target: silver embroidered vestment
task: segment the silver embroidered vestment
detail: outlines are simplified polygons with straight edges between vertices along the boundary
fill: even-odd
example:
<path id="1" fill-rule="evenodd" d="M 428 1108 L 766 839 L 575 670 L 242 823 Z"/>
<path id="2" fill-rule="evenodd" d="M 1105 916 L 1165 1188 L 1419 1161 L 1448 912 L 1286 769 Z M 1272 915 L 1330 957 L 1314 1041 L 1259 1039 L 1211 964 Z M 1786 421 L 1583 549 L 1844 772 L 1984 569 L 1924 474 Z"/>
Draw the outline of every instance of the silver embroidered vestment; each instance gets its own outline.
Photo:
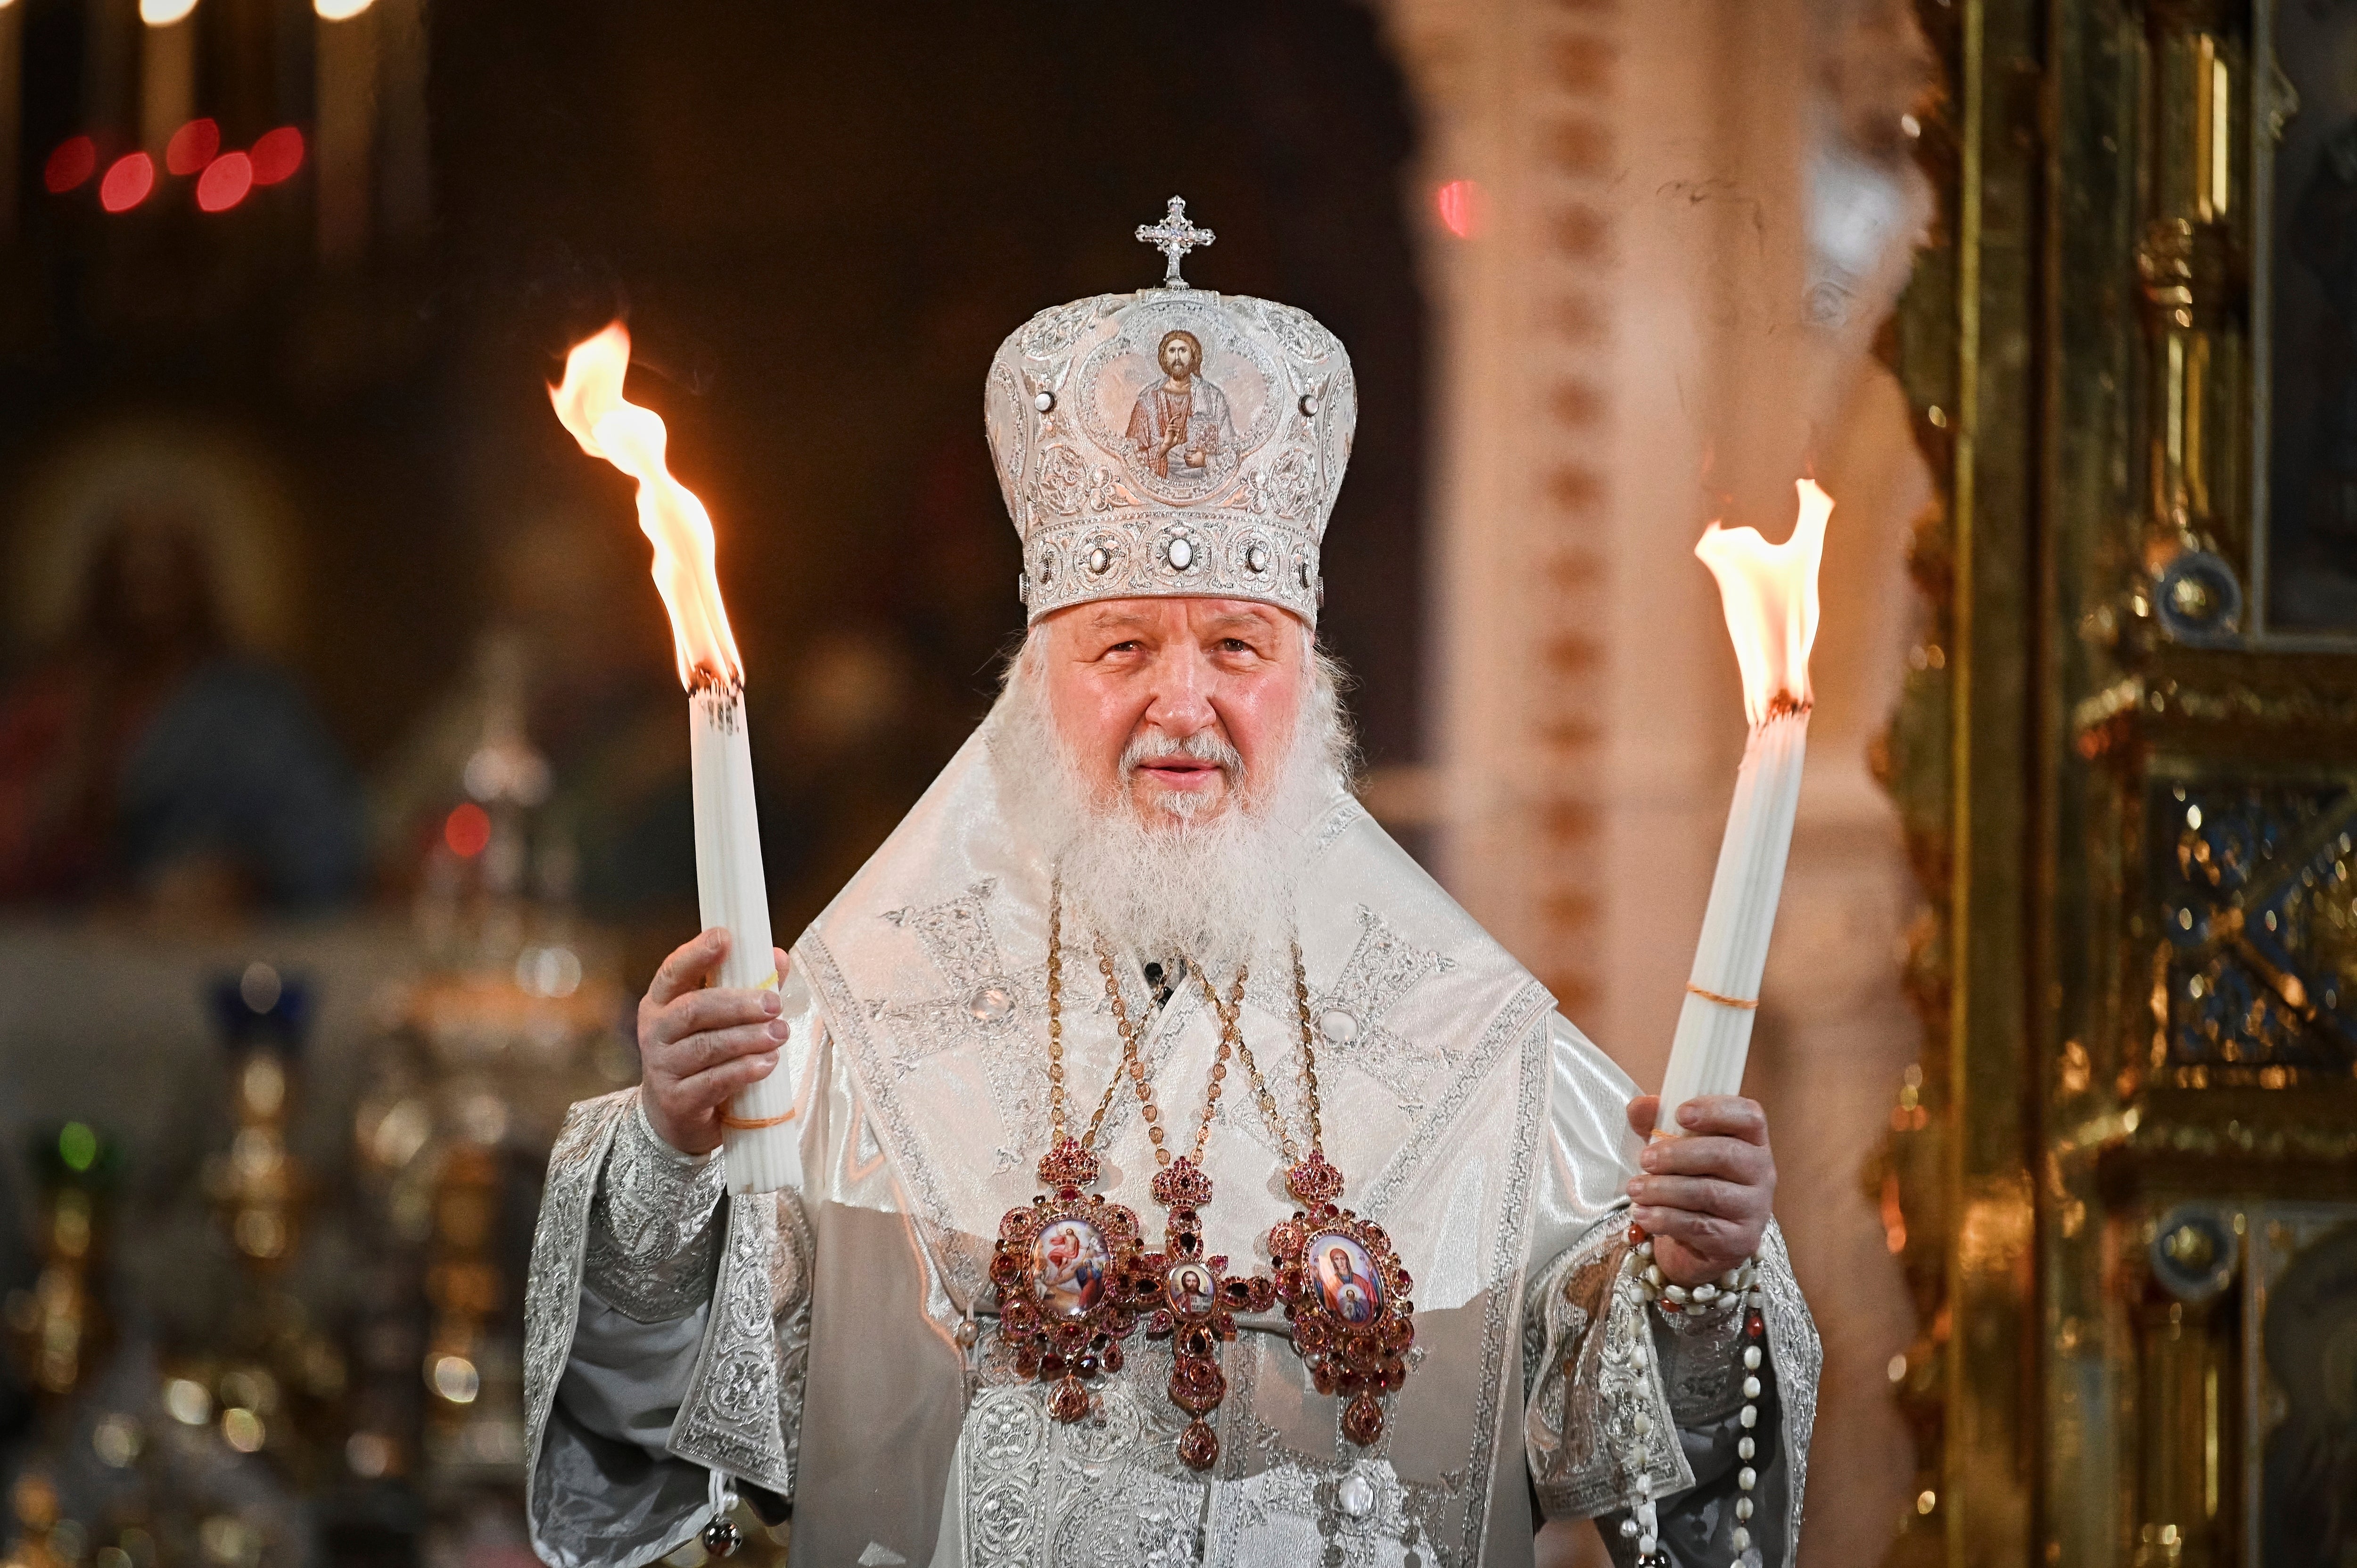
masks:
<path id="1" fill-rule="evenodd" d="M 1625 1563 L 1616 1510 L 1633 1492 L 1627 1456 L 1642 1451 L 1675 1562 L 1728 1563 L 1738 1439 L 1731 1317 L 1669 1320 L 1617 1307 L 1608 1285 L 1624 1246 L 1628 1080 L 1553 1009 L 1551 998 L 1344 796 L 1322 816 L 1297 909 L 1318 1038 L 1327 1151 L 1351 1180 L 1347 1201 L 1385 1227 L 1415 1281 L 1417 1346 L 1379 1444 L 1361 1451 L 1340 1435 L 1340 1402 L 1314 1391 L 1276 1315 L 1246 1319 L 1226 1355 L 1219 1463 L 1201 1476 L 1177 1462 L 1168 1345 L 1137 1337 L 1089 1419 L 1066 1426 L 1048 1418 L 1045 1388 L 1015 1377 L 996 1334 L 987 1265 L 1001 1213 L 1030 1198 L 1045 1135 L 1046 865 L 1010 835 L 987 725 L 797 945 L 785 991 L 802 1167 L 787 1193 L 729 1197 L 714 1166 L 664 1148 L 628 1092 L 576 1107 L 553 1160 L 529 1288 L 526 1389 L 534 1545 L 563 1568 L 623 1568 L 671 1552 L 705 1523 L 710 1468 L 791 1510 L 794 1560 L 819 1564 L 1521 1565 L 1542 1518 L 1597 1516 Z M 1752 1563 L 1792 1562 L 1819 1362 L 1815 1336 L 1773 1229 L 1761 1259 L 1770 1342 Z M 1206 1213 L 1210 1251 L 1265 1268 L 1265 1230 L 1288 1213 L 1275 1142 L 1241 1097 L 1222 1112 L 1206 1158 L 1219 1195 Z M 1192 1117 L 1217 1040 L 1217 1019 L 1190 987 L 1157 1010 L 1132 961 L 1129 1003 L 1169 1116 Z M 1243 1026 L 1286 1114 L 1299 1122 L 1291 976 L 1281 954 L 1262 954 L 1246 994 Z M 1104 1125 L 1105 1189 L 1158 1238 L 1148 1145 L 1134 1103 L 1120 1100 Z M 1066 986 L 1067 1076 L 1090 1102 L 1114 1069 L 1118 1043 L 1103 994 Z"/>

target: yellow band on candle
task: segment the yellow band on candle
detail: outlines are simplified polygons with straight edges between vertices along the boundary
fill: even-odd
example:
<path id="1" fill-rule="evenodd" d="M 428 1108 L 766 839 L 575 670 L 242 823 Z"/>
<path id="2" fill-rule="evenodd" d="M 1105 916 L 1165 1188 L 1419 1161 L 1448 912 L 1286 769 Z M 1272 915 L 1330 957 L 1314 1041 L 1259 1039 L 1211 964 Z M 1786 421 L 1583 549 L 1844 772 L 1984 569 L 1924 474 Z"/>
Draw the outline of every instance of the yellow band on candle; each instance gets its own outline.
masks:
<path id="1" fill-rule="evenodd" d="M 782 1115 L 763 1119 L 740 1119 L 724 1113 L 720 1119 L 724 1128 L 739 1131 L 762 1130 L 778 1126 L 792 1121 L 798 1112 L 792 1109 Z"/>
<path id="2" fill-rule="evenodd" d="M 1740 1010 L 1754 1010 L 1760 1005 L 1756 999 L 1748 1000 L 1724 995 L 1703 988 L 1689 983 L 1686 986 L 1687 991 L 1708 1001 L 1731 1008 Z"/>
<path id="3" fill-rule="evenodd" d="M 765 978 L 756 983 L 755 989 L 774 989 L 779 986 L 780 979 L 779 972 L 773 969 Z"/>

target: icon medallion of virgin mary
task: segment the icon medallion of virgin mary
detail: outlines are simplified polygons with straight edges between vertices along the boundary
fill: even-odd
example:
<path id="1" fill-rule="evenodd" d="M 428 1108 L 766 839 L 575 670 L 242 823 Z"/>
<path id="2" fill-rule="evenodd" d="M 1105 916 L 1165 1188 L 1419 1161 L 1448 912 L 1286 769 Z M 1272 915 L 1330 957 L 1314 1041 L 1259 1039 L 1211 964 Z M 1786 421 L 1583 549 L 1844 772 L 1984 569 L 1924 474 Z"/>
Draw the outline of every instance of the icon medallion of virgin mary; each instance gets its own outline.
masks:
<path id="1" fill-rule="evenodd" d="M 1400 1390 L 1406 1377 L 1405 1354 L 1414 1342 L 1412 1280 L 1396 1257 L 1383 1228 L 1327 1200 L 1313 1203 L 1270 1230 L 1269 1242 L 1275 1267 L 1275 1291 L 1292 1325 L 1294 1342 L 1319 1392 L 1344 1397 L 1343 1435 L 1361 1446 L 1376 1442 L 1383 1428 L 1383 1412 L 1376 1398 Z"/>

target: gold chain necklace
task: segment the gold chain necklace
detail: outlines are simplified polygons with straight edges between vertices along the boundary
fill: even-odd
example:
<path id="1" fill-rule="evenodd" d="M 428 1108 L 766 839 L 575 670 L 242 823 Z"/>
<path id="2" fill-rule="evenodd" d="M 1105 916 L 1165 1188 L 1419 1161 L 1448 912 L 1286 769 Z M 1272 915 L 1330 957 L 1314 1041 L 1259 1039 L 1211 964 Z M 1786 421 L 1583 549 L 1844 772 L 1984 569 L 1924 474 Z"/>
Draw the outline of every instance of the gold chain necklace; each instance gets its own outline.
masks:
<path id="1" fill-rule="evenodd" d="M 1162 1251 L 1142 1255 L 1132 1279 L 1132 1297 L 1137 1310 L 1150 1314 L 1145 1329 L 1150 1337 L 1172 1337 L 1173 1365 L 1168 1396 L 1191 1417 L 1176 1444 L 1180 1462 L 1200 1472 L 1215 1464 L 1221 1447 L 1207 1416 L 1222 1403 L 1227 1388 L 1218 1347 L 1236 1337 L 1235 1312 L 1268 1310 L 1275 1298 L 1275 1283 L 1263 1274 L 1229 1276 L 1227 1257 L 1204 1253 L 1201 1212 L 1211 1201 L 1214 1186 L 1202 1163 L 1232 1055 L 1249 1060 L 1239 1020 L 1249 966 L 1241 964 L 1224 1004 L 1206 973 L 1189 960 L 1221 1023 L 1221 1034 L 1191 1151 L 1174 1158 L 1167 1149 L 1151 1084 L 1134 1048 L 1135 1031 L 1115 975 L 1110 950 L 1101 939 L 1097 955 L 1158 1167 L 1150 1186 L 1155 1199 L 1168 1210 Z"/>
<path id="2" fill-rule="evenodd" d="M 1092 1405 L 1084 1381 L 1120 1370 L 1124 1359 L 1121 1343 L 1137 1326 L 1131 1287 L 1142 1251 L 1135 1213 L 1092 1190 L 1102 1176 L 1096 1141 L 1125 1069 L 1138 1072 L 1134 1033 L 1124 1027 L 1124 1056 L 1082 1137 L 1071 1137 L 1066 1123 L 1061 1012 L 1060 884 L 1050 894 L 1048 983 L 1050 1147 L 1037 1166 L 1044 1192 L 1003 1216 L 990 1269 L 1000 1301 L 1000 1331 L 1014 1353 L 1017 1375 L 1053 1385 L 1048 1410 L 1060 1423 L 1079 1421 Z"/>
<path id="3" fill-rule="evenodd" d="M 1053 1384 L 1048 1409 L 1059 1422 L 1077 1422 L 1092 1406 L 1085 1381 L 1120 1370 L 1123 1341 L 1144 1319 L 1148 1335 L 1174 1337 L 1169 1398 L 1191 1417 L 1177 1445 L 1181 1461 L 1200 1472 L 1217 1462 L 1219 1439 L 1207 1419 L 1227 1391 L 1218 1347 L 1235 1337 L 1234 1314 L 1284 1303 L 1294 1342 L 1319 1392 L 1345 1398 L 1342 1434 L 1362 1447 L 1380 1439 L 1385 1419 L 1376 1396 L 1400 1390 L 1414 1334 L 1411 1281 L 1381 1226 L 1335 1204 L 1346 1183 L 1325 1156 L 1308 989 L 1298 941 L 1291 953 L 1301 1053 L 1299 1079 L 1309 1149 L 1302 1155 L 1243 1034 L 1240 1016 L 1249 966 L 1241 965 L 1226 998 L 1189 960 L 1222 1028 L 1191 1150 L 1174 1157 L 1109 947 L 1100 937 L 1095 949 L 1123 1050 L 1083 1135 L 1071 1137 L 1067 1125 L 1061 1002 L 1060 885 L 1050 895 L 1048 976 L 1050 1149 L 1038 1166 L 1045 1192 L 1003 1216 L 990 1272 L 1000 1298 L 1000 1326 L 1021 1376 Z M 1258 1108 L 1286 1161 L 1286 1187 L 1300 1208 L 1267 1233 L 1276 1275 L 1229 1275 L 1227 1257 L 1204 1255 L 1201 1214 L 1214 1195 L 1203 1161 L 1231 1058 L 1245 1068 Z M 1125 1075 L 1137 1097 L 1157 1166 L 1151 1193 L 1168 1211 L 1162 1251 L 1144 1251 L 1135 1213 L 1092 1190 L 1102 1176 L 1096 1140 Z"/>

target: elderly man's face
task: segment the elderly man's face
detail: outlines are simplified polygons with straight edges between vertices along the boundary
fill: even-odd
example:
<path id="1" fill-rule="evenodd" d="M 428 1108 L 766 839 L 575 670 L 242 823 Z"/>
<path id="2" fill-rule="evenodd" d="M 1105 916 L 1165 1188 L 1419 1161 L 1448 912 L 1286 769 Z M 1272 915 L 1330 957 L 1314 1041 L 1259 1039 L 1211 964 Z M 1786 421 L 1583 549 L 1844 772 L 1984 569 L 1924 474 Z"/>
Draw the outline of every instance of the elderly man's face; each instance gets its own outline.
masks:
<path id="1" fill-rule="evenodd" d="M 1184 338 L 1173 338 L 1163 346 L 1161 361 L 1167 374 L 1176 380 L 1188 380 L 1195 369 L 1195 354 L 1192 345 Z"/>
<path id="2" fill-rule="evenodd" d="M 1179 744 L 1200 735 L 1212 737 L 1240 756 L 1243 776 L 1256 781 L 1272 778 L 1286 757 L 1311 677 L 1302 625 L 1286 611 L 1251 601 L 1185 597 L 1112 600 L 1077 606 L 1048 618 L 1046 653 L 1049 705 L 1060 737 L 1080 761 L 1092 793 L 1115 793 L 1148 823 L 1207 817 L 1232 804 L 1239 785 L 1231 767 L 1187 753 Z M 1121 759 L 1135 741 L 1138 753 L 1125 769 Z"/>

